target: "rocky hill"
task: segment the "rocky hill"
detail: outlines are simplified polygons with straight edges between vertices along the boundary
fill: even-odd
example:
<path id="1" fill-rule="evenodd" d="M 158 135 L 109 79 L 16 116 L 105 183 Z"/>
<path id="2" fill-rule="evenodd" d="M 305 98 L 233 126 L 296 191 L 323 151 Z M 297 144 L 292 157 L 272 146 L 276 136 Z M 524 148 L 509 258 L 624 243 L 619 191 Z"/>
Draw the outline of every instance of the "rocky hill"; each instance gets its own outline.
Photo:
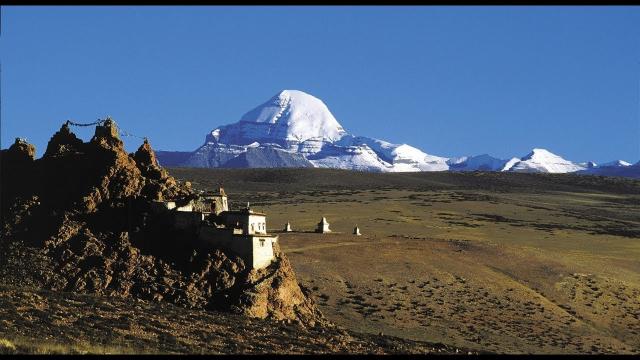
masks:
<path id="1" fill-rule="evenodd" d="M 169 228 L 166 220 L 150 211 L 150 203 L 155 200 L 194 197 L 189 183 L 179 183 L 158 165 L 155 154 L 147 139 L 134 154 L 125 152 L 115 121 L 108 119 L 98 123 L 92 140 L 84 142 L 73 134 L 68 123 L 53 135 L 42 158 L 34 159 L 35 147 L 20 139 L 0 154 L 2 234 L 0 242 L 0 277 L 5 285 L 167 302 L 189 308 L 211 309 L 244 314 L 251 317 L 295 320 L 308 325 L 326 322 L 297 281 L 288 259 L 276 248 L 276 260 L 267 268 L 259 270 L 249 269 L 239 257 L 219 251 L 202 251 L 194 246 L 194 234 Z"/>

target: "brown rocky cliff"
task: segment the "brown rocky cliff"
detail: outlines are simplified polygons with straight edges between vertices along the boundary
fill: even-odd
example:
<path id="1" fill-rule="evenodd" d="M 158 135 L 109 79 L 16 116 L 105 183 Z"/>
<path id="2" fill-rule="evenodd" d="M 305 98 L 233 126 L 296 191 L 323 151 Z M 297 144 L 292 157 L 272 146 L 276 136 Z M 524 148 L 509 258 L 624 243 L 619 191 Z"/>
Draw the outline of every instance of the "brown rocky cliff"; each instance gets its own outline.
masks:
<path id="1" fill-rule="evenodd" d="M 2 182 L 3 199 L 11 199 L 1 204 L 4 216 L 0 249 L 6 256 L 0 263 L 0 276 L 5 283 L 26 284 L 47 289 L 167 301 L 187 307 L 239 312 L 252 317 L 296 320 L 308 324 L 324 320 L 312 302 L 301 290 L 286 256 L 281 252 L 270 267 L 258 271 L 248 269 L 239 257 L 219 250 L 207 251 L 197 248 L 193 233 L 172 229 L 169 220 L 150 211 L 150 205 L 153 200 L 192 197 L 193 193 L 189 186 L 178 182 L 159 166 L 150 143 L 146 140 L 133 155 L 125 151 L 115 122 L 108 120 L 96 127 L 95 136 L 86 143 L 77 138 L 66 123 L 52 138 L 42 159 L 34 160 L 35 148 L 21 141 L 2 153 L 2 163 L 12 169 L 11 182 Z"/>
<path id="2" fill-rule="evenodd" d="M 163 187 L 176 188 L 178 185 L 174 178 L 170 176 L 167 171 L 158 164 L 155 153 L 147 139 L 145 138 L 143 143 L 132 156 L 143 176 L 147 179 L 154 180 L 152 181 L 147 181 L 142 192 L 146 197 L 156 200 L 163 200 L 167 194 L 163 195 L 162 190 Z M 184 189 L 183 196 L 190 192 L 190 184 L 183 184 Z"/>
<path id="3" fill-rule="evenodd" d="M 251 271 L 250 275 L 244 279 L 245 283 L 241 284 L 242 292 L 233 308 L 237 311 L 252 317 L 283 319 L 296 319 L 304 324 L 312 326 L 317 322 L 325 323 L 324 318 L 313 302 L 304 293 L 298 283 L 288 259 L 276 244 L 276 259 L 273 264 L 265 269 Z"/>
<path id="4" fill-rule="evenodd" d="M 142 166 L 159 167 L 154 150 L 151 147 L 151 146 L 146 138 L 143 143 L 136 152 L 133 157 L 137 164 Z"/>
<path id="5" fill-rule="evenodd" d="M 19 198 L 30 198 L 32 190 L 36 183 L 35 162 L 35 147 L 22 139 L 17 138 L 14 143 L 8 149 L 0 151 L 0 211 L 2 218 L 9 216 L 8 211 L 9 207 Z"/>
<path id="6" fill-rule="evenodd" d="M 53 135 L 49 142 L 46 150 L 43 156 L 46 157 L 61 156 L 67 153 L 80 151 L 83 145 L 82 140 L 76 137 L 71 131 L 68 122 L 62 125 L 60 130 Z"/>
<path id="7" fill-rule="evenodd" d="M 17 138 L 12 146 L 8 149 L 7 156 L 12 157 L 12 160 L 15 161 L 32 162 L 35 158 L 35 147 L 27 142 L 23 139 Z"/>
<path id="8" fill-rule="evenodd" d="M 60 130 L 51 138 L 44 156 L 37 161 L 41 176 L 47 179 L 43 184 L 43 188 L 39 193 L 46 206 L 63 210 L 86 212 L 94 212 L 102 202 L 108 201 L 115 202 L 138 196 L 143 184 L 143 179 L 135 162 L 124 150 L 122 141 L 111 130 L 115 125 L 106 123 L 96 127 L 95 136 L 86 144 L 76 137 L 70 130 L 68 124 L 64 124 Z"/>

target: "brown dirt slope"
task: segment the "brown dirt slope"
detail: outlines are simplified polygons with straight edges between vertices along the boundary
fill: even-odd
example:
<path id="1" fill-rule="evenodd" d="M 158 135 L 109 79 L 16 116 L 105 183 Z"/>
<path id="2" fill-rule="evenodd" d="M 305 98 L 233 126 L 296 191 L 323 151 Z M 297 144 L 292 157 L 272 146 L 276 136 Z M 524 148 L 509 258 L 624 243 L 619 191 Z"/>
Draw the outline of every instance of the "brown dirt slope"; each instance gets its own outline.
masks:
<path id="1" fill-rule="evenodd" d="M 415 354 L 468 352 L 460 348 L 407 340 L 395 337 L 355 333 L 336 326 L 317 325 L 312 327 L 302 327 L 294 321 L 278 321 L 257 319 L 239 315 L 196 309 L 188 309 L 165 302 L 157 302 L 128 298 L 109 297 L 38 290 L 34 291 L 0 286 L 0 354 L 242 354 L 323 354 L 328 353 Z"/>

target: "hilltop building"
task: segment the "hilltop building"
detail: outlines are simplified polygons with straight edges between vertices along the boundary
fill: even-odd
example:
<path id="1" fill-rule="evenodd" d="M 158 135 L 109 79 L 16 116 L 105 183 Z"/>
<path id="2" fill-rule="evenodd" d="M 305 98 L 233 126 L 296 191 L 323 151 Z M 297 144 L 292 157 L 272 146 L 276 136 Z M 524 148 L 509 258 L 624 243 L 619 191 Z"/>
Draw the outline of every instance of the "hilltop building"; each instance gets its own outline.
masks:
<path id="1" fill-rule="evenodd" d="M 170 212 L 174 228 L 194 231 L 200 244 L 207 248 L 218 248 L 230 251 L 241 257 L 249 267 L 259 269 L 268 266 L 275 257 L 274 248 L 279 236 L 267 234 L 266 221 L 266 214 L 254 211 L 248 205 L 245 209 L 233 211 L 229 210 L 227 195 L 221 186 L 216 193 L 179 200 L 159 201 L 152 206 L 155 212 Z"/>

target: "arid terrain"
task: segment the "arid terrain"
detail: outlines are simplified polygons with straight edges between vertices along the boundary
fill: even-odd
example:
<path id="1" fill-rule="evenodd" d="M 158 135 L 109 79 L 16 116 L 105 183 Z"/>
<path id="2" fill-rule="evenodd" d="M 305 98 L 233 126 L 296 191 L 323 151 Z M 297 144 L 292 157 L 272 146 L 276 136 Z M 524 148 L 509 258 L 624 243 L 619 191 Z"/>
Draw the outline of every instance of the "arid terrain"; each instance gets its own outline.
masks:
<path id="1" fill-rule="evenodd" d="M 622 178 L 569 175 L 490 173 L 425 173 L 377 174 L 321 169 L 272 170 L 264 169 L 240 170 L 175 168 L 168 171 L 177 178 L 190 181 L 195 189 L 212 189 L 221 180 L 233 200 L 232 207 L 251 201 L 252 206 L 267 213 L 269 231 L 279 232 L 288 220 L 295 232 L 280 234 L 280 245 L 289 258 L 301 284 L 308 288 L 323 314 L 331 321 L 350 330 L 374 334 L 382 333 L 404 338 L 501 353 L 640 353 L 640 182 Z M 311 232 L 322 216 L 326 215 L 334 234 L 316 234 Z M 356 224 L 361 228 L 362 236 L 351 235 Z"/>
<path id="2" fill-rule="evenodd" d="M 640 353 L 640 181 L 613 177 L 503 173 L 371 173 L 323 169 L 219 169 L 161 168 L 147 139 L 135 153 L 126 153 L 115 121 L 108 119 L 96 123 L 95 134 L 88 143 L 77 138 L 67 122 L 53 135 L 42 158 L 35 159 L 35 146 L 21 139 L 1 152 L 0 305 L 0 354 L 135 353 L 508 353 Z M 222 182 L 232 209 L 244 208 L 249 201 L 252 209 L 266 212 L 268 231 L 281 235 L 268 266 L 258 269 L 248 266 L 237 253 L 197 245 L 196 231 L 175 229 L 167 212 L 154 213 L 152 205 L 167 199 L 195 199 L 201 191 L 216 189 Z M 323 215 L 330 221 L 333 233 L 319 234 L 312 232 Z M 281 231 L 289 221 L 294 232 Z M 363 236 L 351 234 L 357 224 Z"/>
<path id="3" fill-rule="evenodd" d="M 178 182 L 157 164 L 154 151 L 146 138 L 135 153 L 126 153 L 116 123 L 109 118 L 95 123 L 95 135 L 87 143 L 76 137 L 67 121 L 52 137 L 42 158 L 35 159 L 35 146 L 19 138 L 8 149 L 0 151 L 0 215 L 0 354 L 141 353 L 437 353 L 473 353 L 463 347 L 403 339 L 383 334 L 366 334 L 337 326 L 323 316 L 307 288 L 301 286 L 287 256 L 275 242 L 268 264 L 258 268 L 245 261 L 248 257 L 219 247 L 203 246 L 197 239 L 197 227 L 181 228 L 175 225 L 170 212 L 153 210 L 167 198 L 186 203 L 200 197 L 188 182 Z"/>
<path id="4" fill-rule="evenodd" d="M 295 322 L 254 319 L 247 316 L 179 307 L 168 303 L 100 296 L 24 289 L 13 289 L 0 285 L 0 354 L 223 354 L 296 354 L 355 353 L 388 354 L 469 353 L 462 349 L 444 345 L 413 341 L 386 335 L 382 336 L 359 333 L 334 326 L 304 327 Z"/>

